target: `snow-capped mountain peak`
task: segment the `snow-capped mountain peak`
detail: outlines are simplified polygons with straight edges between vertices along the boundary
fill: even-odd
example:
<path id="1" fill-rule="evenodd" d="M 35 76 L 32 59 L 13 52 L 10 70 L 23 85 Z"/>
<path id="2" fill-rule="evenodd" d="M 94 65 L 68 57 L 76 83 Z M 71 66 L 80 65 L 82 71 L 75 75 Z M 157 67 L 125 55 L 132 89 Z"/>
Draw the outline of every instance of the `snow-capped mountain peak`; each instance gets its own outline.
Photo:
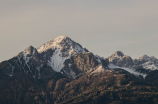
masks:
<path id="1" fill-rule="evenodd" d="M 14 56 L 20 58 L 23 57 L 26 60 L 28 61 L 30 58 L 33 57 L 33 56 L 38 54 L 37 49 L 32 46 L 30 46 L 23 51 L 21 52 L 18 55 Z M 28 59 L 28 60 L 27 59 Z"/>
<path id="2" fill-rule="evenodd" d="M 116 52 L 110 56 L 108 58 L 110 63 L 111 63 L 118 66 L 123 68 L 136 69 L 139 71 L 142 71 L 143 73 L 143 69 L 149 70 L 153 70 L 158 69 L 158 59 L 152 56 L 151 57 L 146 55 L 144 55 L 137 59 L 133 59 L 129 56 L 123 54 L 122 52 L 118 51 Z"/>
<path id="3" fill-rule="evenodd" d="M 138 60 L 141 61 L 153 61 L 158 60 L 156 57 L 152 56 L 151 57 L 146 55 L 141 56 Z"/>
<path id="4" fill-rule="evenodd" d="M 64 35 L 63 36 L 59 36 L 49 41 L 41 46 L 37 49 L 39 53 L 45 52 L 46 51 L 50 49 L 52 49 L 53 50 L 58 48 L 59 49 L 62 51 L 69 49 L 72 51 L 79 53 L 77 52 L 84 52 L 85 51 L 82 47 L 82 46 L 72 40 L 68 37 Z"/>
<path id="5" fill-rule="evenodd" d="M 90 71 L 95 71 L 94 73 L 102 72 L 103 71 L 107 69 L 110 69 L 121 68 L 125 70 L 134 74 L 143 73 L 143 75 L 150 71 L 148 71 L 148 69 L 152 70 L 158 69 L 158 59 L 152 56 L 152 57 L 145 55 L 144 55 L 138 59 L 133 60 L 130 56 L 124 55 L 121 51 L 117 51 L 106 59 L 97 55 L 94 55 L 86 49 L 84 48 L 79 44 L 75 42 L 70 38 L 68 36 L 62 35 L 64 36 L 59 36 L 55 38 L 50 40 L 42 45 L 38 48 L 37 49 L 32 46 L 30 46 L 13 58 L 13 59 L 15 63 L 14 64 L 11 62 L 6 64 L 7 67 L 9 64 L 8 70 L 12 69 L 9 74 L 7 71 L 6 74 L 12 76 L 14 73 L 14 69 L 24 70 L 23 71 L 23 72 L 28 73 L 28 72 L 32 73 L 32 75 L 38 78 L 42 77 L 41 76 L 41 70 L 43 67 L 47 67 L 54 71 L 59 72 L 71 78 L 76 78 L 81 75 Z M 144 69 L 147 69 L 147 70 L 144 71 Z"/>
<path id="6" fill-rule="evenodd" d="M 68 36 L 64 35 L 60 36 L 59 36 L 53 39 L 55 41 L 61 42 L 63 40 L 69 38 Z"/>
<path id="7" fill-rule="evenodd" d="M 64 35 L 63 36 L 59 36 L 47 42 L 38 48 L 37 50 L 47 62 L 48 65 L 52 67 L 54 71 L 60 72 L 60 71 L 64 66 L 64 64 L 65 60 L 69 59 L 72 56 L 78 53 L 86 52 L 86 50 L 79 44 L 75 42 L 68 37 Z"/>

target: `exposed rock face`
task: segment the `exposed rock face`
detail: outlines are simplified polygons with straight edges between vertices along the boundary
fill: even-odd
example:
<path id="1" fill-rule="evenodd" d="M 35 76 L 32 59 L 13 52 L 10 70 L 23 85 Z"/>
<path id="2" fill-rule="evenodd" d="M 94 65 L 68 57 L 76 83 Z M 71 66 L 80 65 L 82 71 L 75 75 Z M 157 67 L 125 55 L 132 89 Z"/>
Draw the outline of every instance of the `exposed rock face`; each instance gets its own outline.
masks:
<path id="1" fill-rule="evenodd" d="M 0 103 L 5 104 L 68 104 L 66 103 L 75 104 L 87 104 L 97 104 L 128 103 L 129 101 L 133 104 L 136 103 L 140 103 L 140 99 L 142 99 L 141 103 L 152 102 L 157 102 L 158 94 L 158 87 L 147 85 L 147 83 L 154 84 L 158 84 L 156 79 L 157 79 L 158 74 L 157 70 L 151 73 L 147 69 L 153 69 L 157 68 L 158 63 L 158 59 L 144 55 L 138 59 L 132 60 L 130 56 L 125 55 L 119 51 L 116 52 L 111 56 L 107 59 L 93 54 L 86 49 L 66 36 L 60 36 L 53 39 L 44 44 L 37 49 L 31 46 L 27 48 L 16 56 L 9 60 L 0 63 Z M 141 77 L 136 77 L 136 75 L 143 75 L 142 73 L 149 74 L 145 80 Z M 141 67 L 146 68 L 146 69 L 136 70 L 134 69 L 132 70 L 126 67 L 134 68 Z M 142 94 L 140 96 L 138 92 Z M 150 96 L 146 96 L 147 93 Z M 135 71 L 141 72 L 139 73 Z M 112 69 L 114 70 L 107 70 Z"/>
<path id="2" fill-rule="evenodd" d="M 124 55 L 121 51 L 117 51 L 111 56 L 114 57 L 123 57 Z"/>
<path id="3" fill-rule="evenodd" d="M 16 76 L 20 75 L 19 74 L 19 73 L 27 75 L 35 79 L 40 79 L 47 80 L 53 77 L 53 76 L 56 72 L 42 60 L 40 55 L 34 47 L 31 46 L 29 47 L 22 52 L 18 54 L 18 55 L 7 61 L 5 61 L 1 63 L 0 64 L 0 71 L 1 75 Z"/>
<path id="4" fill-rule="evenodd" d="M 135 58 L 134 63 L 134 67 L 136 68 L 139 67 L 137 68 L 142 68 L 152 70 L 158 69 L 158 59 L 152 56 L 151 57 L 146 55 L 141 56 L 139 59 L 136 60 Z"/>
<path id="5" fill-rule="evenodd" d="M 112 63 L 111 66 L 113 67 L 114 66 L 117 68 L 115 65 L 117 65 L 118 66 L 123 69 L 124 67 L 124 69 L 128 68 L 128 70 L 133 72 L 135 73 L 139 73 L 139 74 L 144 76 L 145 79 L 146 74 L 147 76 L 149 72 L 153 70 L 158 69 L 158 59 L 152 56 L 150 57 L 146 55 L 141 56 L 139 59 L 133 59 L 129 56 L 123 54 L 122 52 L 118 51 L 116 52 L 112 55 L 108 57 L 110 63 Z M 113 64 L 114 64 L 113 66 L 112 64 Z"/>
<path id="6" fill-rule="evenodd" d="M 60 36 L 49 41 L 44 44 L 37 49 L 40 54 L 42 58 L 45 62 L 48 65 L 52 67 L 52 69 L 58 72 L 62 71 L 61 70 L 64 66 L 64 64 L 65 60 L 69 59 L 72 56 L 76 54 L 88 51 L 88 50 L 84 48 L 80 45 L 72 40 L 68 37 L 64 35 L 65 36 Z"/>
<path id="7" fill-rule="evenodd" d="M 116 52 L 110 56 L 108 58 L 109 62 L 110 62 L 118 66 L 123 67 L 132 67 L 133 65 L 133 61 L 131 57 L 123 54 L 122 52 L 118 51 Z"/>
<path id="8" fill-rule="evenodd" d="M 96 66 L 101 65 L 105 68 L 108 67 L 109 62 L 108 61 L 95 56 L 95 55 L 92 54 L 94 53 L 88 52 L 84 53 L 81 53 L 76 55 L 65 61 L 65 67 L 62 69 L 62 73 L 66 74 L 65 75 L 70 77 L 74 79 L 79 76 L 85 74 L 87 72 L 93 71 L 98 67 Z M 99 60 L 101 61 L 98 61 Z"/>
<path id="9" fill-rule="evenodd" d="M 25 74 L 30 73 L 35 77 L 38 78 L 39 76 L 39 66 L 43 64 L 42 63 L 40 56 L 37 51 L 36 48 L 35 48 L 31 46 L 29 47 L 20 53 L 18 55 L 7 61 L 2 62 L 1 64 L 3 64 L 3 67 L 0 68 L 1 69 L 0 71 L 4 74 L 11 76 L 12 76 L 17 72 L 24 72 Z"/>
<path id="10" fill-rule="evenodd" d="M 121 67 L 125 67 L 137 69 L 142 69 L 153 70 L 158 69 L 158 59 L 152 56 L 150 57 L 146 55 L 141 56 L 139 59 L 133 59 L 129 56 L 123 54 L 122 52 L 118 51 L 116 52 L 112 55 L 108 57 L 109 61 L 109 62 Z"/>
<path id="11" fill-rule="evenodd" d="M 131 57 L 129 56 L 123 55 L 125 56 L 121 57 L 121 60 L 123 61 L 122 65 L 123 63 L 125 67 L 132 67 L 133 65 L 133 61 Z"/>
<path id="12" fill-rule="evenodd" d="M 108 65 L 108 60 L 92 54 L 93 53 L 88 52 L 88 50 L 84 48 L 79 44 L 75 42 L 68 37 L 64 35 L 65 36 L 60 36 L 49 41 L 41 46 L 37 49 L 31 46 L 30 46 L 13 58 L 3 63 L 5 69 L 3 69 L 1 70 L 3 74 L 5 74 L 11 76 L 15 75 L 15 72 L 23 72 L 26 74 L 30 73 L 35 79 L 48 79 L 52 76 L 54 72 L 59 72 L 59 74 L 64 67 L 68 70 L 64 71 L 63 69 L 62 73 L 68 77 L 72 78 L 76 78 L 78 76 L 83 74 L 97 66 L 100 65 L 104 68 L 102 69 L 107 69 Z"/>
<path id="13" fill-rule="evenodd" d="M 23 54 L 23 58 L 26 62 L 27 64 L 27 62 L 32 63 L 37 67 L 41 65 L 42 64 L 42 60 L 41 57 L 37 51 L 37 49 L 32 46 L 30 46 L 22 52 Z M 16 56 L 19 58 L 20 58 L 20 56 Z"/>

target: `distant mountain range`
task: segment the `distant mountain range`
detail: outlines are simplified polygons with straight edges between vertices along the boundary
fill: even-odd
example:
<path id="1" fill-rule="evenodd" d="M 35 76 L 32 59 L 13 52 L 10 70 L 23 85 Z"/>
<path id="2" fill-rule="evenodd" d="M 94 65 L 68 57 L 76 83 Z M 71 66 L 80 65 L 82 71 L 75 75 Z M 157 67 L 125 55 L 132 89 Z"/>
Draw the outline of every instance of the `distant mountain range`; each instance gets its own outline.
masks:
<path id="1" fill-rule="evenodd" d="M 81 45 L 75 42 L 68 37 L 64 35 L 65 36 L 59 36 L 45 43 L 37 48 L 30 46 L 20 53 L 12 58 L 6 61 L 0 62 L 0 103 L 3 104 L 59 104 L 57 103 L 66 104 L 106 104 L 111 104 L 136 103 L 140 103 L 145 104 L 148 102 L 153 103 L 157 103 L 158 99 L 158 95 L 156 92 L 158 89 L 157 85 L 158 71 L 158 59 L 153 56 L 150 57 L 146 55 L 144 55 L 138 59 L 133 59 L 129 56 L 125 55 L 120 51 L 116 52 L 107 58 L 104 58 L 94 54 L 81 46 Z M 137 95 L 137 91 L 141 93 L 141 95 Z M 148 96 L 145 95 L 148 94 Z"/>

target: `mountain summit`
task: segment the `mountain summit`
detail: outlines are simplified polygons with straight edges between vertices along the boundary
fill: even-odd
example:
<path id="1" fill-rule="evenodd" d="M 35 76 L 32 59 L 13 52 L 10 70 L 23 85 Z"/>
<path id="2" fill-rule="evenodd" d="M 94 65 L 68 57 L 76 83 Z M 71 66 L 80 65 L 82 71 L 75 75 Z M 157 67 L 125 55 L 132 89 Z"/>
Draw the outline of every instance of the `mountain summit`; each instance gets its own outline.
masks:
<path id="1" fill-rule="evenodd" d="M 80 44 L 79 44 L 75 42 L 65 35 L 61 36 L 59 36 L 45 43 L 38 48 L 37 49 L 39 53 L 41 53 L 45 52 L 49 50 L 53 50 L 58 49 L 62 51 L 64 51 L 69 50 L 70 52 L 70 54 L 76 53 L 85 52 L 85 51 Z"/>
<path id="2" fill-rule="evenodd" d="M 0 103 L 5 104 L 69 104 L 115 104 L 113 103 L 122 104 L 131 102 L 131 104 L 138 103 L 148 103 L 157 102 L 158 94 L 158 87 L 154 87 L 158 84 L 158 71 L 156 70 L 158 67 L 158 59 L 145 55 L 139 58 L 133 60 L 130 56 L 124 55 L 121 51 L 117 51 L 113 54 L 107 58 L 101 57 L 90 52 L 79 44 L 75 42 L 67 36 L 63 35 L 64 36 L 59 36 L 45 43 L 38 48 L 37 49 L 32 46 L 30 46 L 20 53 L 14 57 L 6 61 L 0 62 Z M 152 86 L 149 85 L 152 84 Z"/>
<path id="3" fill-rule="evenodd" d="M 133 65 L 133 61 L 131 57 L 123 54 L 121 51 L 116 51 L 115 53 L 108 57 L 109 61 L 110 62 L 118 66 L 123 67 L 131 67 Z"/>
<path id="4" fill-rule="evenodd" d="M 121 51 L 117 51 L 106 59 L 94 54 L 81 46 L 81 45 L 75 42 L 70 38 L 68 36 L 62 35 L 64 36 L 59 36 L 55 38 L 50 40 L 39 47 L 37 49 L 32 46 L 30 46 L 13 58 L 11 62 L 7 61 L 5 63 L 6 67 L 7 66 L 4 70 L 4 71 L 7 75 L 12 76 L 14 75 L 15 70 L 23 70 L 24 73 L 28 73 L 30 72 L 33 76 L 37 78 L 41 78 L 41 71 L 45 65 L 50 71 L 49 66 L 53 71 L 61 73 L 66 76 L 74 79 L 81 75 L 82 75 L 88 72 L 89 73 L 94 73 L 93 71 L 97 72 L 101 72 L 107 69 L 123 68 L 122 69 L 128 68 L 129 69 L 125 71 L 131 72 L 137 76 L 142 75 L 142 71 L 138 73 L 134 72 L 138 69 L 143 68 L 149 70 L 153 70 L 158 69 L 158 60 L 154 57 L 150 57 L 146 55 L 143 56 L 138 59 L 133 60 L 130 56 L 124 55 Z M 147 73 L 145 71 L 145 77 Z"/>
<path id="5" fill-rule="evenodd" d="M 64 35 L 63 36 L 59 36 L 45 43 L 38 48 L 37 49 L 37 50 L 45 62 L 55 70 L 55 71 L 60 72 L 60 71 L 64 66 L 64 64 L 65 60 L 69 59 L 72 56 L 78 53 L 86 52 L 86 50 L 79 44 L 75 42 L 68 37 Z"/>
<path id="6" fill-rule="evenodd" d="M 116 57 L 121 57 L 125 55 L 121 52 L 121 51 L 117 51 L 111 56 Z"/>
<path id="7" fill-rule="evenodd" d="M 63 35 L 64 36 L 59 36 L 45 43 L 38 48 L 37 49 L 32 46 L 30 46 L 23 51 L 18 54 L 18 55 L 11 59 L 12 61 L 5 62 L 5 65 L 9 67 L 4 68 L 4 73 L 5 73 L 10 76 L 14 76 L 16 72 L 20 70 L 26 74 L 31 73 L 31 75 L 35 78 L 39 78 L 37 79 L 44 78 L 45 80 L 46 76 L 48 76 L 53 75 L 54 71 L 57 72 L 61 73 L 66 76 L 74 79 L 78 76 L 87 72 L 93 69 L 93 72 L 96 68 L 97 70 L 98 65 L 101 65 L 102 69 L 103 70 L 108 67 L 108 60 L 95 55 L 84 48 L 79 44 L 75 42 L 67 36 Z M 42 74 L 42 72 L 46 72 L 46 70 L 50 70 L 48 72 L 50 71 L 49 75 Z M 45 69 L 42 68 L 45 67 Z M 73 70 L 72 68 L 73 66 Z"/>

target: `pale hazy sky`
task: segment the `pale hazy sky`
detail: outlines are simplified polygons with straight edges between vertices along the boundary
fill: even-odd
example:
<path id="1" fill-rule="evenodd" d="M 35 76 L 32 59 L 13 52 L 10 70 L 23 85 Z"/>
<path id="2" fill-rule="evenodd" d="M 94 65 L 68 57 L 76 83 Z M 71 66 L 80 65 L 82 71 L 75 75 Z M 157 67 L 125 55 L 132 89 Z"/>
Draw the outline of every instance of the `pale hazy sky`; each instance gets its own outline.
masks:
<path id="1" fill-rule="evenodd" d="M 31 45 L 37 48 L 38 47 L 49 40 L 54 38 L 60 35 L 67 35 L 73 40 L 79 43 L 90 51 L 101 56 L 106 57 L 110 56 L 113 53 L 118 50 L 123 52 L 124 54 L 129 55 L 133 58 L 138 58 L 143 55 L 146 54 L 150 56 L 156 56 L 158 59 L 158 0 L 55 0 L 0 0 L 0 61 L 6 60 L 13 57 L 26 48 Z"/>

